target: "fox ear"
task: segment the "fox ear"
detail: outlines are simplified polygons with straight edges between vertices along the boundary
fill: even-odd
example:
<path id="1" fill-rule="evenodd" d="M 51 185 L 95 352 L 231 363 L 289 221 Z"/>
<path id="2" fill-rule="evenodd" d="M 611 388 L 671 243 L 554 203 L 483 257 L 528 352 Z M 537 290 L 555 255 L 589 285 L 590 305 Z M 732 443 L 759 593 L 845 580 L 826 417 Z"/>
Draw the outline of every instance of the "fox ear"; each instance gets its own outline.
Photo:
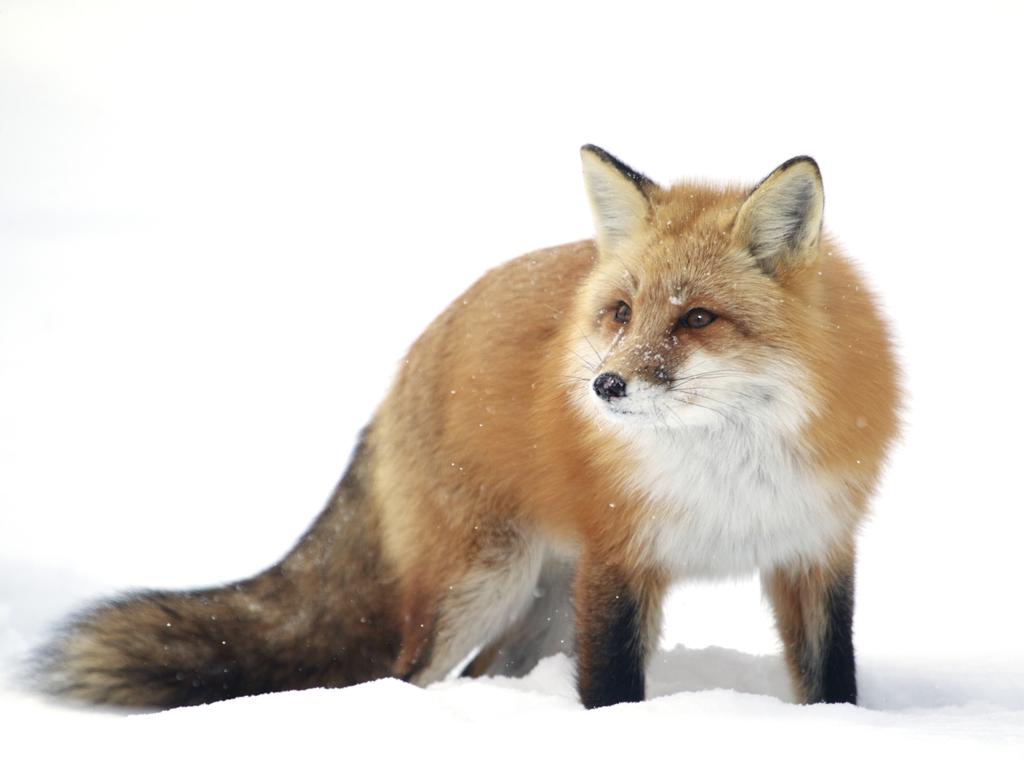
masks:
<path id="1" fill-rule="evenodd" d="M 657 187 L 650 179 L 630 168 L 613 156 L 597 146 L 587 144 L 581 148 L 581 155 L 585 184 L 595 222 L 598 246 L 601 251 L 613 250 L 639 232 L 648 222 L 651 212 L 651 206 L 648 193 Z"/>
<path id="2" fill-rule="evenodd" d="M 781 267 L 806 265 L 814 260 L 821 231 L 824 196 L 819 168 L 811 157 L 800 156 L 783 163 L 755 187 L 741 207 L 734 226 L 734 233 L 766 273 L 775 275 Z"/>

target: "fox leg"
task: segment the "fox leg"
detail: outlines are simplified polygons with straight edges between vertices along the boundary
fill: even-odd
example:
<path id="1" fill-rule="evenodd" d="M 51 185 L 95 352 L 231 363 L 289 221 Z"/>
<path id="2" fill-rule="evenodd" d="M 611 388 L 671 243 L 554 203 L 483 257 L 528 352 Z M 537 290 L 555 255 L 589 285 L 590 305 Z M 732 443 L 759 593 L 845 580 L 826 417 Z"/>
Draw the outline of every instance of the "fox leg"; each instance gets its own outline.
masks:
<path id="1" fill-rule="evenodd" d="M 600 558 L 586 556 L 582 560 L 576 577 L 575 598 L 577 636 L 577 686 L 581 701 L 587 709 L 625 702 L 643 701 L 645 694 L 646 659 L 657 640 L 661 619 L 661 604 L 666 582 L 655 574 L 630 574 L 626 569 L 608 564 Z"/>
<path id="2" fill-rule="evenodd" d="M 412 646 L 419 642 L 421 649 L 415 662 L 402 671 L 400 658 L 398 673 L 418 685 L 426 685 L 441 680 L 475 649 L 490 642 L 508 627 L 526 608 L 537 582 L 543 559 L 543 547 L 530 537 L 520 534 L 511 535 L 505 534 L 499 544 L 486 546 L 477 552 L 469 566 L 449 584 L 444 585 L 433 603 L 432 615 L 424 621 L 412 621 Z M 417 631 L 428 633 L 416 638 Z"/>
<path id="3" fill-rule="evenodd" d="M 763 587 L 772 604 L 778 629 L 784 644 L 786 660 L 799 698 L 804 703 L 857 703 L 857 693 L 852 628 L 854 602 L 853 555 L 840 557 L 840 563 L 799 569 L 780 568 L 762 576 Z"/>
<path id="4" fill-rule="evenodd" d="M 530 672 L 542 658 L 561 652 L 572 653 L 572 608 L 570 599 L 573 569 L 572 563 L 550 557 L 544 562 L 537 585 L 528 599 L 524 614 L 501 635 L 482 650 L 463 672 L 463 676 L 470 677 L 493 675 L 520 677 Z"/>

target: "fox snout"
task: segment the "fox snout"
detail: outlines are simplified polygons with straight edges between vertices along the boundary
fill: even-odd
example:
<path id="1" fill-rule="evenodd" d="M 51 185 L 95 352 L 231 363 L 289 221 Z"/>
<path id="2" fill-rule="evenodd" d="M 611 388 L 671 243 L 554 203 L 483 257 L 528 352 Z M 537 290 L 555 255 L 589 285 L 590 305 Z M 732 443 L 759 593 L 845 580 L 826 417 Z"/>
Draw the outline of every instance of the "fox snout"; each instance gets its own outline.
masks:
<path id="1" fill-rule="evenodd" d="M 592 384 L 595 392 L 601 399 L 607 402 L 626 397 L 628 390 L 627 379 L 619 373 L 610 371 L 601 373 L 594 379 Z M 645 367 L 633 373 L 635 383 L 665 386 L 671 383 L 672 377 L 668 370 L 663 366 Z"/>
<path id="2" fill-rule="evenodd" d="M 603 372 L 594 379 L 593 386 L 594 390 L 599 397 L 608 401 L 626 396 L 626 382 L 618 373 L 612 372 Z"/>

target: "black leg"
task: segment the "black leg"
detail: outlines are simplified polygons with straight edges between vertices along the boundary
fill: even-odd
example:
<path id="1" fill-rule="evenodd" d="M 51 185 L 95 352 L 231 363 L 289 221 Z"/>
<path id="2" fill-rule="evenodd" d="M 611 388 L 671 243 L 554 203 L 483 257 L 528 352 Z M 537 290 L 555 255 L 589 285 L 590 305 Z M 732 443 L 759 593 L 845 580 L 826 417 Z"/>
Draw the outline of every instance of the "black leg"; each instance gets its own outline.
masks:
<path id="1" fill-rule="evenodd" d="M 765 576 L 763 583 L 772 603 L 778 628 L 784 643 L 786 657 L 800 700 L 806 703 L 857 703 L 856 668 L 852 634 L 854 603 L 854 588 L 852 558 L 845 558 L 842 566 L 816 567 L 794 570 L 780 569 Z"/>
<path id="2" fill-rule="evenodd" d="M 650 596 L 638 581 L 628 579 L 622 569 L 582 562 L 577 576 L 576 593 L 577 632 L 577 686 L 582 703 L 588 709 L 621 703 L 643 701 L 645 694 L 645 672 L 646 648 L 649 638 L 649 615 Z"/>
<path id="3" fill-rule="evenodd" d="M 857 703 L 856 669 L 852 633 L 854 602 L 852 572 L 833 583 L 827 590 L 826 598 L 827 612 L 827 625 L 822 650 L 819 693 L 818 700 L 827 703 Z"/>

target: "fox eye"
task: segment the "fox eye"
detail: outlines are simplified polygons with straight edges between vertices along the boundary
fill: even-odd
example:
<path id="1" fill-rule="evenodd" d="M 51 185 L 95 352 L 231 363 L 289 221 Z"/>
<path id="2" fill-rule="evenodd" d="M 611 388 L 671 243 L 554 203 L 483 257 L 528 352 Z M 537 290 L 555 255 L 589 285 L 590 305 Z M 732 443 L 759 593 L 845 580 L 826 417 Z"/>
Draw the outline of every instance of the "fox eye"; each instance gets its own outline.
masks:
<path id="1" fill-rule="evenodd" d="M 623 324 L 628 323 L 631 317 L 631 308 L 627 303 L 620 301 L 617 306 L 614 316 L 614 320 L 618 323 Z"/>
<path id="2" fill-rule="evenodd" d="M 681 325 L 693 329 L 704 328 L 713 322 L 717 317 L 714 313 L 707 309 L 698 307 L 688 311 L 681 321 Z"/>

